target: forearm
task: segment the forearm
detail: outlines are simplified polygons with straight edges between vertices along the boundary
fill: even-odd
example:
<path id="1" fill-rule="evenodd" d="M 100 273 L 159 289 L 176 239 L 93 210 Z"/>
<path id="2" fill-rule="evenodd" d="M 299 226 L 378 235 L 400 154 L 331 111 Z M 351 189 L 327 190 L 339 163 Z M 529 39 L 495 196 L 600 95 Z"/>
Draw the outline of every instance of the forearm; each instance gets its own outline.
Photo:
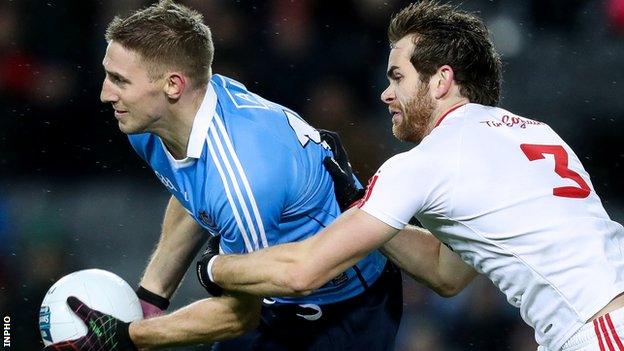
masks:
<path id="1" fill-rule="evenodd" d="M 225 290 L 262 296 L 298 296 L 305 295 L 311 292 L 304 289 L 297 289 L 297 277 L 295 273 L 300 265 L 308 261 L 299 244 L 289 243 L 265 249 L 247 255 L 221 255 L 217 257 L 212 267 L 214 281 Z"/>
<path id="2" fill-rule="evenodd" d="M 391 240 L 384 244 L 380 250 L 384 255 L 413 278 L 426 284 L 431 285 L 429 282 L 436 280 L 439 260 L 440 241 L 424 229 L 412 226 L 408 226 Z"/>
<path id="3" fill-rule="evenodd" d="M 164 218 L 162 232 L 159 242 L 146 268 L 140 283 L 144 288 L 165 298 L 170 298 L 176 290 L 189 266 L 201 247 L 207 236 L 188 214 L 177 200 L 172 197 L 167 207 Z"/>
<path id="4" fill-rule="evenodd" d="M 213 263 L 212 272 L 214 281 L 225 289 L 243 292 L 259 296 L 298 296 L 308 294 L 353 265 L 365 256 L 396 234 L 398 231 L 357 208 L 353 208 L 342 215 L 322 232 L 300 242 L 286 244 L 268 248 L 246 255 L 232 255 L 218 256 Z"/>
<path id="5" fill-rule="evenodd" d="M 476 273 L 473 268 L 464 263 L 457 255 L 444 245 L 427 230 L 413 226 L 408 226 L 382 247 L 381 251 L 393 262 L 413 278 L 425 284 L 442 296 L 453 296 L 463 289 L 474 277 Z"/>
<path id="6" fill-rule="evenodd" d="M 222 296 L 224 297 L 203 299 L 180 309 L 170 314 L 155 318 L 131 322 L 129 331 L 131 339 L 139 349 L 150 349 L 166 347 L 202 343 L 207 343 L 236 337 L 257 326 L 260 310 L 260 302 L 258 298 L 249 296 Z"/>

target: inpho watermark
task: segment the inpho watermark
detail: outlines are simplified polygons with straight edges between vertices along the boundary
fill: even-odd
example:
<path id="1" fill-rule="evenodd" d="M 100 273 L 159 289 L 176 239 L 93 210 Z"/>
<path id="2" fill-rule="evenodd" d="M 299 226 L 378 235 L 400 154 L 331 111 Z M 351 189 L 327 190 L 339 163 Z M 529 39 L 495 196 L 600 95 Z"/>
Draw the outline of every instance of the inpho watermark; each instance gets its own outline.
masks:
<path id="1" fill-rule="evenodd" d="M 11 321 L 10 316 L 5 316 L 3 319 L 3 346 L 6 347 L 10 347 L 11 345 L 11 335 L 10 331 L 11 327 Z"/>

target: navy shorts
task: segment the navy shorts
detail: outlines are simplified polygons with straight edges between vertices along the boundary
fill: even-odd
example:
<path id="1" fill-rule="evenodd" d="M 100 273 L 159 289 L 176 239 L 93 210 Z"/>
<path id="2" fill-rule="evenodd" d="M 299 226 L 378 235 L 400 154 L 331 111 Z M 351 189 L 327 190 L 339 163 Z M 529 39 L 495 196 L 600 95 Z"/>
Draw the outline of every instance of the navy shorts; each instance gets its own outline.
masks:
<path id="1" fill-rule="evenodd" d="M 395 338 L 401 318 L 403 305 L 402 292 L 402 279 L 400 270 L 388 261 L 381 276 L 365 292 L 348 300 L 326 305 L 299 305 L 275 303 L 271 304 L 263 303 L 260 324 L 258 328 L 238 338 L 214 344 L 213 351 L 252 350 L 256 351 L 267 350 L 276 351 L 297 350 L 322 351 L 365 350 L 369 351 L 394 350 Z"/>

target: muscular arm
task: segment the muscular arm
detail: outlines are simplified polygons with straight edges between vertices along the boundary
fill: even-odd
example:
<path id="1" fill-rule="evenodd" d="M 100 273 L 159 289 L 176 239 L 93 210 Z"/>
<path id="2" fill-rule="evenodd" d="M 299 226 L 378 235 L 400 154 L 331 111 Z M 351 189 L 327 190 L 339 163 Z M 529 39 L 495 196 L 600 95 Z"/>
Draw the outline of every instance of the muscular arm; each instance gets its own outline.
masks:
<path id="1" fill-rule="evenodd" d="M 320 233 L 300 242 L 275 246 L 245 255 L 232 255 L 218 256 L 214 261 L 212 270 L 214 281 L 225 289 L 261 296 L 295 296 L 308 294 L 353 265 L 367 254 L 392 238 L 398 231 L 358 208 L 353 208 L 342 215 L 328 227 Z"/>
<path id="2" fill-rule="evenodd" d="M 162 232 L 159 242 L 146 268 L 140 284 L 146 289 L 168 299 L 172 296 L 182 279 L 191 262 L 208 236 L 186 211 L 173 195 L 169 202 L 164 216 Z"/>
<path id="3" fill-rule="evenodd" d="M 225 296 L 200 300 L 182 308 L 170 314 L 159 317 L 131 322 L 129 329 L 130 336 L 138 349 L 148 349 L 216 341 L 236 337 L 255 327 L 258 323 L 260 310 L 260 302 L 257 297 L 241 295 Z"/>
<path id="4" fill-rule="evenodd" d="M 416 280 L 425 284 L 442 296 L 449 297 L 457 294 L 470 283 L 477 274 L 473 268 L 465 263 L 452 251 L 426 230 L 412 226 L 408 226 L 383 246 L 381 251 L 393 262 Z"/>

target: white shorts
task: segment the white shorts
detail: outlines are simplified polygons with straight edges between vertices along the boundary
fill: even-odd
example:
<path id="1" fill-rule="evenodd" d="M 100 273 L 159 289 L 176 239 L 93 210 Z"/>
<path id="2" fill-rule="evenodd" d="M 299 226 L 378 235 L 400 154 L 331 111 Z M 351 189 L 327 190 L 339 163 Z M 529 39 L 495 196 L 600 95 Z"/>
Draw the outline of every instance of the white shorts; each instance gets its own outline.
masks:
<path id="1" fill-rule="evenodd" d="M 624 351 L 624 308 L 619 309 L 604 315 L 591 322 L 587 323 L 576 332 L 563 346 L 560 351 Z M 540 347 L 537 351 L 548 351 L 548 348 Z"/>

